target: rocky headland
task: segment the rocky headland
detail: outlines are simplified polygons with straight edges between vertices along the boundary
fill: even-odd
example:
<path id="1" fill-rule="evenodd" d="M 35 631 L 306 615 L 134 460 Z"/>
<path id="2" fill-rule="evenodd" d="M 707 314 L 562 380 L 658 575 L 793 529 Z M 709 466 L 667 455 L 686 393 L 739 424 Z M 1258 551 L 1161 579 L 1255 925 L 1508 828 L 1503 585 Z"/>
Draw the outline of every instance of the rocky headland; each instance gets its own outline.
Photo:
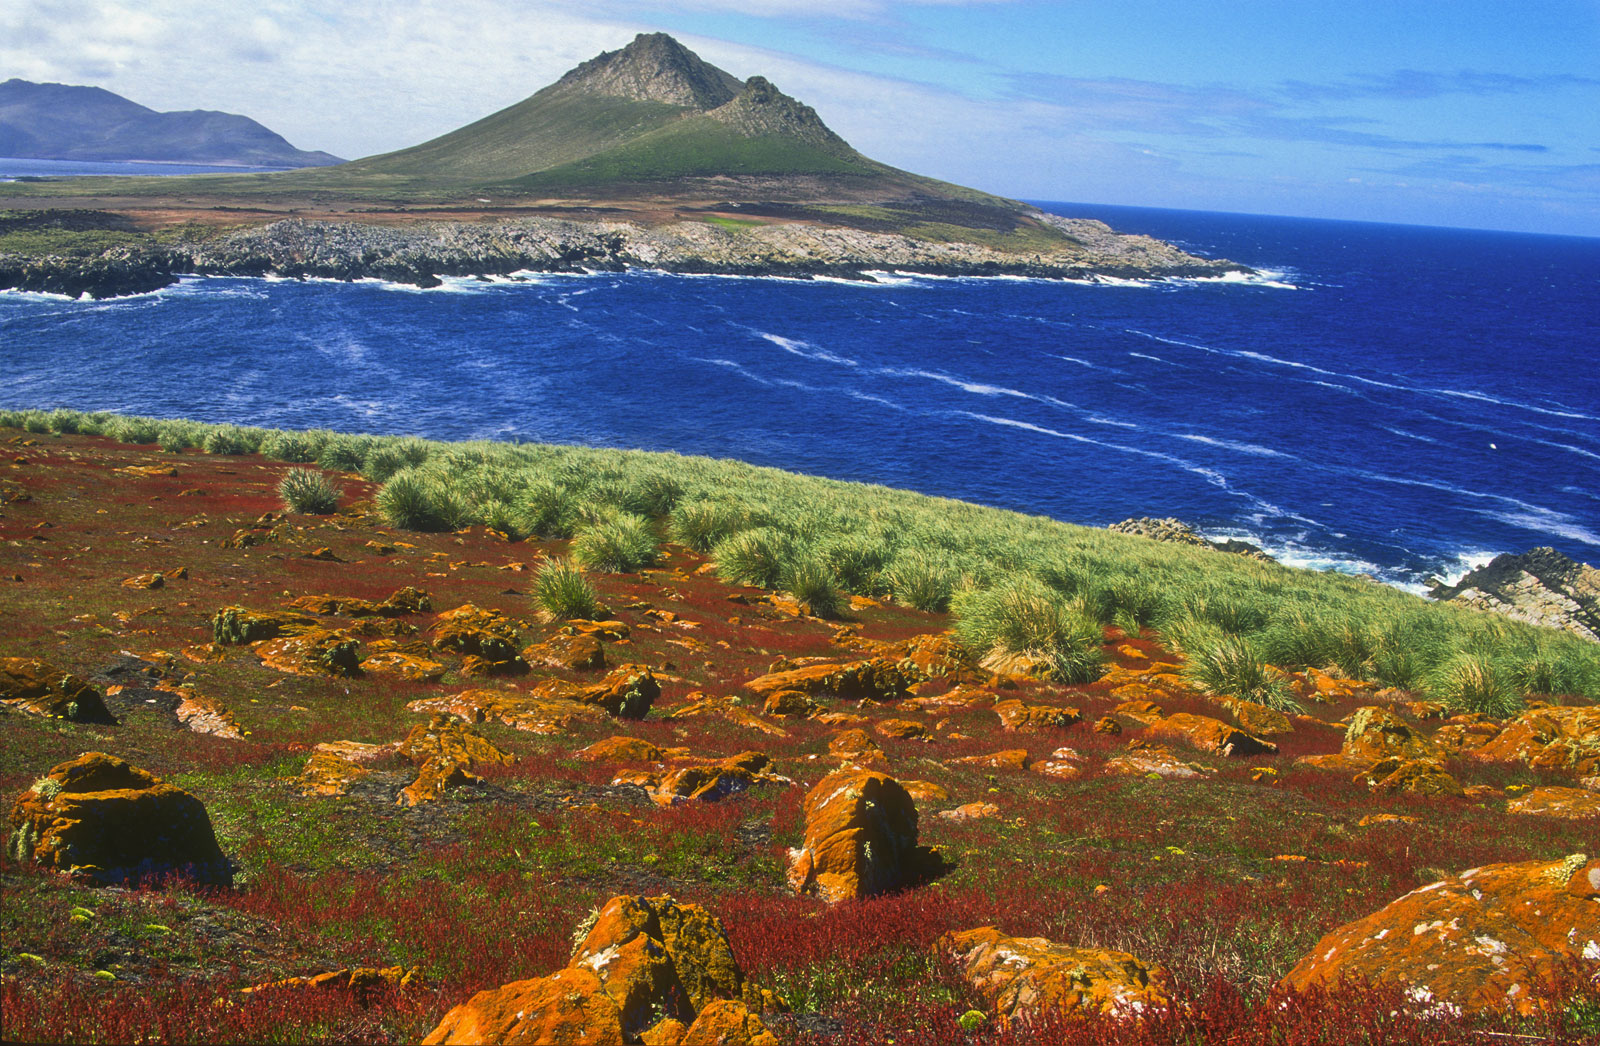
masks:
<path id="1" fill-rule="evenodd" d="M 1550 547 L 1539 547 L 1522 554 L 1501 554 L 1484 566 L 1471 571 L 1451 586 L 1436 580 L 1430 586 L 1430 595 L 1437 600 L 1449 600 L 1500 614 L 1524 622 L 1566 631 L 1600 643 L 1600 569 L 1575 561 Z"/>
<path id="2" fill-rule="evenodd" d="M 1023 254 L 972 243 L 926 240 L 900 234 L 791 222 L 729 227 L 696 220 L 652 226 L 641 223 L 531 217 L 491 222 L 423 222 L 400 226 L 353 222 L 285 220 L 220 234 L 177 238 L 171 243 L 118 246 L 98 253 L 0 254 L 0 288 L 102 298 L 152 292 L 176 282 L 182 274 L 342 279 L 376 278 L 431 288 L 447 276 L 502 276 L 520 272 L 570 272 L 648 269 L 678 273 L 871 280 L 873 270 L 944 276 L 1020 276 L 1058 279 L 1215 277 L 1248 270 L 1235 263 L 1198 258 L 1152 237 L 1117 234 L 1098 220 L 1049 218 L 1049 223 L 1069 237 L 1059 249 Z"/>

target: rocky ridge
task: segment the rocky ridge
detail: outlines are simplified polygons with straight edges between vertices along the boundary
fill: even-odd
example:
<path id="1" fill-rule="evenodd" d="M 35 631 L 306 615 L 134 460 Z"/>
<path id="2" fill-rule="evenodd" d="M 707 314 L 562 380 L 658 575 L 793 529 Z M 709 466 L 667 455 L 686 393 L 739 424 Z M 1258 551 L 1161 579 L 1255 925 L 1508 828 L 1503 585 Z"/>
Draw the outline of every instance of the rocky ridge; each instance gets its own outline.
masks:
<path id="1" fill-rule="evenodd" d="M 1147 236 L 1121 236 L 1095 220 L 1072 222 L 1085 246 L 1026 256 L 968 243 L 924 241 L 901 235 L 787 222 L 735 229 L 689 220 L 652 228 L 628 222 L 579 222 L 538 217 L 493 223 L 429 222 L 399 228 L 350 222 L 286 220 L 202 240 L 183 240 L 166 247 L 118 247 L 93 256 L 0 254 L 0 288 L 102 298 L 149 292 L 176 282 L 180 274 L 305 277 L 350 280 L 372 277 L 425 287 L 438 286 L 441 276 L 507 275 L 521 271 L 555 272 L 612 271 L 640 268 L 681 273 L 870 280 L 869 271 L 889 270 L 941 276 L 1024 276 L 1065 279 L 1213 277 L 1242 268 L 1233 263 L 1200 259 Z"/>
<path id="2" fill-rule="evenodd" d="M 1551 548 L 1541 546 L 1520 555 L 1501 554 L 1484 566 L 1471 571 L 1452 586 L 1437 581 L 1430 585 L 1431 598 L 1451 601 L 1501 614 L 1520 621 L 1570 632 L 1600 643 L 1600 570 L 1575 561 Z"/>

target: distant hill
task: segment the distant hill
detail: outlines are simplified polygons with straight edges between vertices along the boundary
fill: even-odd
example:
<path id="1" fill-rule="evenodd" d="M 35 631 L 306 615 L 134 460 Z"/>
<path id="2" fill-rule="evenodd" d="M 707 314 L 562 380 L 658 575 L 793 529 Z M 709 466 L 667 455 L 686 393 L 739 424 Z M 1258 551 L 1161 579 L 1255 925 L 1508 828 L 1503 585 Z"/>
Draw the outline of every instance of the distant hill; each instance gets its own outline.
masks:
<path id="1" fill-rule="evenodd" d="M 1030 209 L 1019 203 L 902 171 L 863 156 L 825 125 L 816 112 L 757 75 L 744 82 L 706 62 L 669 35 L 641 34 L 625 48 L 596 56 L 523 101 L 435 139 L 407 149 L 355 161 L 336 170 L 291 177 L 318 185 L 462 186 L 557 195 L 685 197 L 700 196 L 756 203 L 952 203 L 995 212 L 997 227 L 1011 228 L 1011 216 Z"/>
<path id="2" fill-rule="evenodd" d="M 298 150 L 278 134 L 245 116 L 208 110 L 158 112 L 100 88 L 10 79 L 0 84 L 0 156 L 86 161 L 160 161 L 178 163 L 275 167 L 327 166 L 344 162 L 328 153 Z"/>

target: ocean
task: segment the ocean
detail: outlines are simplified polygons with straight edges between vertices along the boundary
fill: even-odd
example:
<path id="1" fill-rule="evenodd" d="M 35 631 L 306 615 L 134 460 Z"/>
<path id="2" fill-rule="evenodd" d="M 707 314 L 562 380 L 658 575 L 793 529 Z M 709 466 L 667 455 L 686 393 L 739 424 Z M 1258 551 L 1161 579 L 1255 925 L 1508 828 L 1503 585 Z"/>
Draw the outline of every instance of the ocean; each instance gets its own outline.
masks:
<path id="1" fill-rule="evenodd" d="M 0 293 L 0 406 L 104 410 L 271 426 L 631 447 L 721 457 L 950 496 L 1096 526 L 1133 516 L 1178 516 L 1210 536 L 1252 539 L 1289 564 L 1369 574 L 1415 591 L 1429 575 L 1453 576 L 1497 553 L 1548 544 L 1579 560 L 1600 560 L 1600 240 L 1153 209 L 1050 203 L 1042 206 L 1257 267 L 1251 279 L 1069 282 L 1010 279 L 941 279 L 881 273 L 879 283 L 677 276 L 650 272 L 446 280 L 443 287 L 198 277 L 153 294 L 102 303 Z"/>
<path id="2" fill-rule="evenodd" d="M 131 176 L 258 173 L 277 171 L 284 168 L 234 165 L 211 165 L 159 162 L 154 161 L 124 162 L 78 161 L 0 157 L 0 182 L 14 181 L 20 178 L 58 178 L 88 176 Z"/>

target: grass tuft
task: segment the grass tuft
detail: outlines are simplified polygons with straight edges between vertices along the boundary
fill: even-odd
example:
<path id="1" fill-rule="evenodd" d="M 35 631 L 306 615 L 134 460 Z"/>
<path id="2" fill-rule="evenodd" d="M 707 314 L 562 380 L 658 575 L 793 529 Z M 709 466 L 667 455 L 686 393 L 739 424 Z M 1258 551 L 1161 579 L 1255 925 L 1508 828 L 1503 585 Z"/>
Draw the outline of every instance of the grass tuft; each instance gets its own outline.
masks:
<path id="1" fill-rule="evenodd" d="M 1082 683 L 1097 680 L 1104 670 L 1101 623 L 1074 607 L 1032 576 L 1012 575 L 990 588 L 964 591 L 954 599 L 957 636 L 968 649 L 986 658 L 1025 657 L 1045 662 L 1050 676 L 1061 683 Z"/>
<path id="2" fill-rule="evenodd" d="M 540 570 L 535 579 L 533 597 L 543 613 L 553 620 L 591 619 L 596 616 L 599 604 L 598 594 L 578 566 L 565 559 L 555 559 L 547 562 Z"/>
<path id="3" fill-rule="evenodd" d="M 322 473 L 314 469 L 293 469 L 285 473 L 279 484 L 278 490 L 287 508 L 292 512 L 311 514 L 329 514 L 335 511 L 342 491 L 327 480 Z"/>
<path id="4" fill-rule="evenodd" d="M 658 544 L 652 524 L 642 516 L 620 511 L 611 518 L 596 522 L 579 533 L 572 543 L 572 557 L 585 568 L 606 573 L 632 573 L 655 562 Z"/>
<path id="5" fill-rule="evenodd" d="M 1478 712 L 1497 718 L 1513 718 L 1526 708 L 1523 696 L 1515 689 L 1507 675 L 1488 656 L 1463 650 L 1435 670 L 1430 689 L 1432 696 L 1456 712 Z"/>

